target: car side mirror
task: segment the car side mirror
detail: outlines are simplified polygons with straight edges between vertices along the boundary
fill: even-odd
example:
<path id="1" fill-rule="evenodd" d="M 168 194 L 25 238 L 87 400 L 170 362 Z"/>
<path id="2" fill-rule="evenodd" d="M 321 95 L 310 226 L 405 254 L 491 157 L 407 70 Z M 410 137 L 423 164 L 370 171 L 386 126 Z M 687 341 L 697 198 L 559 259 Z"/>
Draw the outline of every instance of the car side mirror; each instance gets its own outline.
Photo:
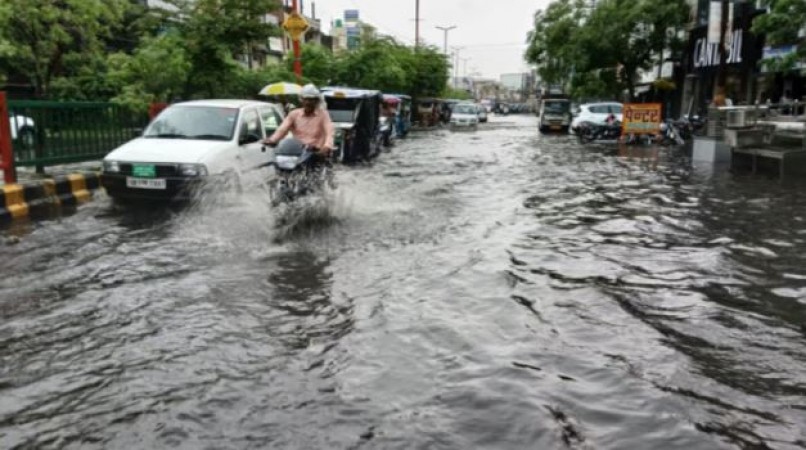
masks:
<path id="1" fill-rule="evenodd" d="M 242 136 L 239 140 L 239 145 L 243 145 L 248 144 L 259 142 L 261 139 L 260 135 L 256 133 L 252 132 L 245 135 L 247 136 Z"/>

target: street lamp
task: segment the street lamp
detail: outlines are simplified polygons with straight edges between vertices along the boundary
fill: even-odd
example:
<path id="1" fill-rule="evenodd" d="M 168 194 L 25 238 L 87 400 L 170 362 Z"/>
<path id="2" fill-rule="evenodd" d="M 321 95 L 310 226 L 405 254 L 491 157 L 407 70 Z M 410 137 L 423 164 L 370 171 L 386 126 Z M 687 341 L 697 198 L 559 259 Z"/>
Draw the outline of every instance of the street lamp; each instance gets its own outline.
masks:
<path id="1" fill-rule="evenodd" d="M 448 32 L 458 27 L 456 26 L 443 27 L 441 26 L 437 26 L 434 28 L 436 28 L 443 31 L 444 33 L 444 41 L 443 52 L 447 57 L 447 54 Z"/>

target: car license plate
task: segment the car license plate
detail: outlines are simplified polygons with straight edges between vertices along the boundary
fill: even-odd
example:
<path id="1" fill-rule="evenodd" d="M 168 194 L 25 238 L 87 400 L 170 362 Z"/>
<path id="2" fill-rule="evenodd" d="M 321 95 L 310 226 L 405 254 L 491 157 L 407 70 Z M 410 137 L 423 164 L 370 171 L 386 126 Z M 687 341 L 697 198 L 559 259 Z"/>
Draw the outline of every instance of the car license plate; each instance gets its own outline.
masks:
<path id="1" fill-rule="evenodd" d="M 560 125 L 551 125 L 550 128 L 552 130 L 561 130 L 562 128 L 562 126 Z"/>
<path id="2" fill-rule="evenodd" d="M 156 169 L 155 165 L 146 165 L 134 164 L 132 168 L 132 175 L 136 177 L 143 178 L 152 178 L 156 177 Z"/>
<path id="3" fill-rule="evenodd" d="M 164 190 L 167 187 L 165 179 L 149 178 L 143 178 L 127 177 L 126 184 L 128 188 L 151 189 L 160 189 Z"/>

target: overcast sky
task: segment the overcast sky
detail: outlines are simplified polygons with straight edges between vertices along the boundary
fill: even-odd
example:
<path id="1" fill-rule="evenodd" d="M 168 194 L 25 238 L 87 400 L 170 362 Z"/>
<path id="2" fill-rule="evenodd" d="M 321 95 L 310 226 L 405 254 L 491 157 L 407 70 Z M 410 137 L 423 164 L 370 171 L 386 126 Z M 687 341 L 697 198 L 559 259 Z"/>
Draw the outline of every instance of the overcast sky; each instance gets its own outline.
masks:
<path id="1" fill-rule="evenodd" d="M 460 76 L 466 64 L 467 73 L 478 72 L 483 76 L 498 79 L 500 74 L 526 71 L 529 67 L 523 62 L 526 34 L 531 29 L 533 13 L 538 9 L 544 8 L 550 0 L 420 0 L 421 39 L 442 49 L 444 33 L 434 27 L 457 25 L 456 29 L 449 32 L 448 45 L 464 47 L 460 52 L 460 58 L 469 58 L 466 63 L 460 61 L 459 70 Z M 378 28 L 381 33 L 391 35 L 408 44 L 414 44 L 415 28 L 415 0 L 315 0 L 317 17 L 323 20 L 323 25 L 327 30 L 332 19 L 341 18 L 345 9 L 359 9 L 362 20 Z M 310 15 L 311 0 L 303 0 L 306 15 Z"/>

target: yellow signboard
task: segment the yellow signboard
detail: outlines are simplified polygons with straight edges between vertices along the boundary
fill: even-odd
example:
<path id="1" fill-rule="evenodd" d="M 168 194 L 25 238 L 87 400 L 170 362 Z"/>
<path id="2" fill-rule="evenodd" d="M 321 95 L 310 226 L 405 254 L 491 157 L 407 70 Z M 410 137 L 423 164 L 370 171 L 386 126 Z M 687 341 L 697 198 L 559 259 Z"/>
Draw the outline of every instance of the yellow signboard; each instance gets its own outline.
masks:
<path id="1" fill-rule="evenodd" d="M 309 29 L 309 25 L 306 19 L 300 14 L 296 12 L 291 12 L 282 24 L 283 29 L 288 33 L 293 40 L 297 41 Z"/>
<path id="2" fill-rule="evenodd" d="M 631 104 L 625 104 L 623 109 L 622 134 L 656 134 L 660 131 L 660 127 L 662 119 L 662 105 L 657 103 L 652 103 L 638 104 L 635 103 Z"/>

